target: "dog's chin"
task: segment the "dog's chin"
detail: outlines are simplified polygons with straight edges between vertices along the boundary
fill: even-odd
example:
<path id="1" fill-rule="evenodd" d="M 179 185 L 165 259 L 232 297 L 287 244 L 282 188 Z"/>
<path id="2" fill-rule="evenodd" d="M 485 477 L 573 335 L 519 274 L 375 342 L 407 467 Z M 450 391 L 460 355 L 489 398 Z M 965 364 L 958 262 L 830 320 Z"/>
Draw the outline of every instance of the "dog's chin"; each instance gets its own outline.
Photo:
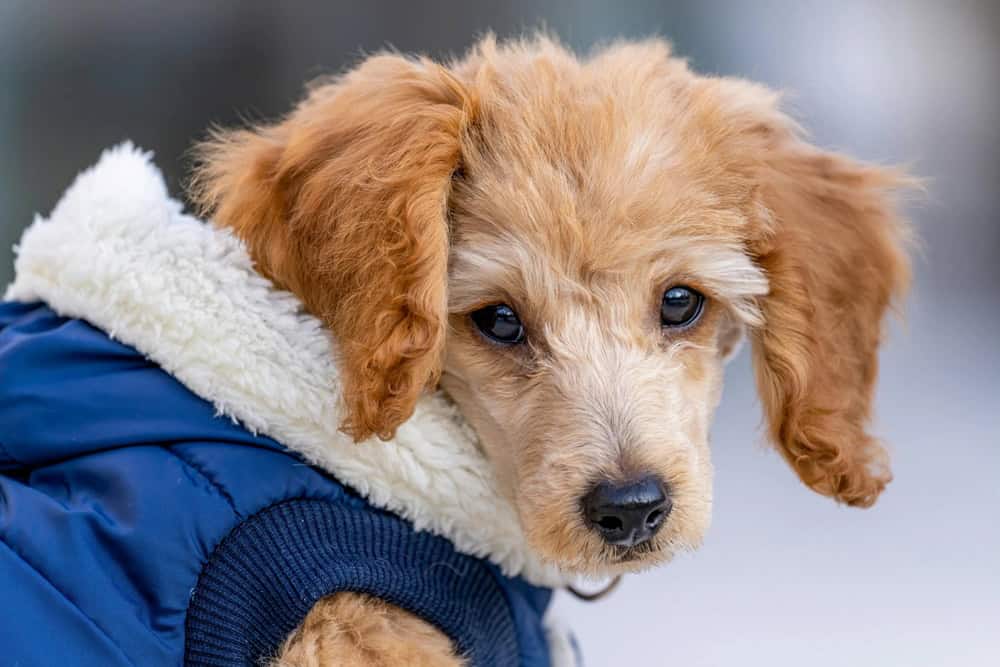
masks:
<path id="1" fill-rule="evenodd" d="M 543 560 L 555 566 L 562 572 L 569 575 L 591 579 L 609 578 L 625 574 L 641 572 L 668 563 L 677 553 L 694 550 L 698 544 L 681 544 L 667 536 L 631 547 L 608 545 L 595 536 L 588 534 L 581 536 L 575 547 L 552 549 L 552 544 L 538 543 L 529 539 L 531 545 Z"/>
<path id="2" fill-rule="evenodd" d="M 609 578 L 626 574 L 642 572 L 666 563 L 672 559 L 673 553 L 660 549 L 648 549 L 631 548 L 621 550 L 596 560 L 582 568 L 577 569 L 574 574 L 589 578 Z"/>

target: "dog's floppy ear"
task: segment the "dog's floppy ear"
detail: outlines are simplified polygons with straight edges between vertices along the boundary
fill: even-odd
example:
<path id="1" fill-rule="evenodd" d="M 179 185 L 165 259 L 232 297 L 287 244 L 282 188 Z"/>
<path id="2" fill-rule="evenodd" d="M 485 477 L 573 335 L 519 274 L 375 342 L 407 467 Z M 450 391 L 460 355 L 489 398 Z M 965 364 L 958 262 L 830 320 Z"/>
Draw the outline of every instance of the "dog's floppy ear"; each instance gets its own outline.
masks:
<path id="1" fill-rule="evenodd" d="M 358 441 L 374 434 L 388 439 L 410 415 L 422 390 L 437 381 L 446 327 L 447 226 L 446 209 L 452 174 L 460 160 L 463 132 L 474 113 L 475 99 L 448 70 L 428 61 L 383 55 L 372 57 L 342 78 L 314 87 L 304 101 L 280 124 L 219 133 L 200 146 L 192 191 L 203 212 L 243 238 L 260 272 L 301 298 L 308 309 L 328 326 L 336 338 L 347 413 L 342 428 Z"/>
<path id="2" fill-rule="evenodd" d="M 822 151 L 804 141 L 793 123 L 775 109 L 775 96 L 743 85 L 744 139 L 752 154 L 758 236 L 751 244 L 751 252 L 768 277 L 771 291 L 762 301 L 764 325 L 751 333 L 757 382 L 772 439 L 806 486 L 852 506 L 870 506 L 891 479 L 886 453 L 880 442 L 865 431 L 870 418 L 885 311 L 908 287 L 910 271 L 906 252 L 906 228 L 895 212 L 893 192 L 913 183 L 898 171 L 862 164 L 843 156 Z M 760 106 L 745 103 L 755 96 Z"/>

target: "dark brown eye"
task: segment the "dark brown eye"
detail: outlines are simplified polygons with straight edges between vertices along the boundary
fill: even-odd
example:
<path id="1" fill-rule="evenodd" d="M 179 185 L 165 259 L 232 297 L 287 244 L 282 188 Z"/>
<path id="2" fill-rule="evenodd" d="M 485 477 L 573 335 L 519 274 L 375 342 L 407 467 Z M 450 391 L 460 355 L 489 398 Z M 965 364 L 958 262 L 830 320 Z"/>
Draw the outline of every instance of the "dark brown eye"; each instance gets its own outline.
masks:
<path id="1" fill-rule="evenodd" d="M 703 309 L 704 297 L 698 292 L 686 286 L 675 286 L 665 290 L 661 304 L 661 324 L 666 327 L 676 327 L 683 326 L 693 323 L 700 315 Z"/>
<path id="2" fill-rule="evenodd" d="M 524 340 L 524 327 L 513 309 L 506 304 L 495 304 L 483 308 L 471 313 L 470 317 L 475 325 L 483 335 L 495 342 L 506 345 L 512 345 L 520 343 Z"/>

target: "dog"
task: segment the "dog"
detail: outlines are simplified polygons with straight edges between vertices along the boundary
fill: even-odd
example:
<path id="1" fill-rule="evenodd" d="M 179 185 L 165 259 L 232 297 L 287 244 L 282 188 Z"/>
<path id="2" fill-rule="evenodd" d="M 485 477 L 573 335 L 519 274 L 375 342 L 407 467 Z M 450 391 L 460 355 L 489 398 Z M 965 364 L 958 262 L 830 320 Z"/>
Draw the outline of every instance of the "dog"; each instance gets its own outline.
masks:
<path id="1" fill-rule="evenodd" d="M 358 441 L 392 436 L 427 389 L 442 387 L 471 425 L 534 551 L 566 571 L 593 577 L 613 577 L 654 567 L 701 543 L 709 522 L 713 494 L 708 431 L 720 397 L 723 364 L 748 337 L 770 440 L 807 488 L 850 506 L 871 507 L 891 478 L 883 445 L 868 432 L 884 317 L 908 287 L 907 228 L 896 209 L 894 193 L 911 184 L 903 172 L 858 162 L 811 145 L 780 107 L 778 93 L 745 80 L 699 76 L 658 39 L 614 43 L 582 59 L 546 36 L 500 43 L 488 35 L 460 59 L 446 64 L 389 53 L 371 56 L 346 74 L 316 83 L 288 116 L 273 124 L 216 132 L 200 146 L 192 191 L 203 212 L 244 241 L 259 271 L 297 296 L 337 339 L 344 384 L 345 432 Z M 275 665 L 465 665 L 445 635 L 408 611 L 361 593 L 339 593 L 321 600 L 284 643 Z"/>

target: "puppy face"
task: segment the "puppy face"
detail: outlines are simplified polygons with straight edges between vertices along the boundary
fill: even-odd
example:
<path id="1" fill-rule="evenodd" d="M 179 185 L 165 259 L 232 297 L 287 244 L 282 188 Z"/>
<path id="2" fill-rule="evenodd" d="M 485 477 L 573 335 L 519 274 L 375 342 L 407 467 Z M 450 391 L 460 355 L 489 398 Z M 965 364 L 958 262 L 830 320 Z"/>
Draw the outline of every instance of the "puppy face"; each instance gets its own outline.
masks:
<path id="1" fill-rule="evenodd" d="M 883 313 L 908 276 L 900 232 L 887 194 L 899 177 L 805 145 L 768 91 L 741 81 L 697 78 L 659 42 L 616 45 L 583 62 L 547 39 L 498 46 L 488 39 L 452 67 L 388 56 L 375 57 L 336 82 L 316 88 L 288 119 L 274 126 L 221 135 L 204 147 L 196 193 L 217 221 L 242 235 L 261 270 L 298 295 L 335 332 L 340 348 L 348 416 L 345 428 L 358 439 L 389 435 L 410 413 L 421 391 L 440 382 L 475 429 L 505 491 L 516 505 L 528 539 L 541 555 L 577 573 L 610 574 L 646 567 L 700 542 L 709 520 L 712 487 L 707 435 L 720 392 L 721 366 L 744 330 L 750 332 L 763 402 L 774 443 L 808 486 L 852 505 L 870 505 L 889 479 L 880 445 L 862 430 L 868 417 Z"/>
<path id="2" fill-rule="evenodd" d="M 604 248 L 595 256 L 576 256 L 546 245 L 547 235 L 520 234 L 512 224 L 516 242 L 494 228 L 466 232 L 476 242 L 456 244 L 451 279 L 451 314 L 443 384 L 476 429 L 505 489 L 516 504 L 531 543 L 546 556 L 579 571 L 605 572 L 644 566 L 699 543 L 708 522 L 711 496 L 711 469 L 708 450 L 709 422 L 718 400 L 726 336 L 737 318 L 732 303 L 767 284 L 740 254 L 678 241 L 660 248 L 661 255 L 618 247 L 608 239 L 582 239 L 581 247 Z M 653 498 L 638 502 L 639 520 L 659 529 L 637 538 L 620 510 L 589 506 L 588 496 L 600 485 L 627 486 L 651 478 L 667 502 Z M 661 323 L 662 298 L 682 285 L 706 296 L 692 323 L 673 326 Z M 515 343 L 498 342 L 491 337 L 497 304 L 504 304 L 523 324 L 523 339 Z M 711 271 L 731 267 L 739 284 Z M 458 230 L 476 224 L 458 221 Z M 488 312 L 485 327 L 476 321 Z"/>
<path id="3" fill-rule="evenodd" d="M 738 211 L 722 209 L 710 184 L 700 188 L 688 167 L 694 162 L 670 112 L 640 114 L 615 94 L 612 71 L 606 78 L 567 62 L 566 71 L 542 89 L 537 86 L 545 61 L 508 70 L 482 110 L 475 150 L 468 151 L 450 198 L 449 328 L 442 383 L 477 430 L 503 484 L 518 507 L 530 541 L 544 555 L 582 571 L 637 568 L 698 544 L 708 523 L 711 493 L 708 435 L 710 419 L 719 397 L 722 362 L 740 326 L 760 322 L 756 298 L 767 293 L 767 280 L 742 249 L 748 222 Z M 587 506 L 587 495 L 600 485 L 627 485 L 645 478 L 662 487 L 668 512 L 659 530 L 648 540 L 631 545 L 625 525 L 617 535 L 613 508 L 603 528 Z M 674 312 L 664 298 L 685 289 L 689 304 Z M 518 324 L 496 321 L 499 304 Z M 490 326 L 502 333 L 521 332 L 509 341 L 496 337 Z M 665 508 L 652 501 L 647 516 Z M 573 108 L 564 119 L 551 111 Z"/>

